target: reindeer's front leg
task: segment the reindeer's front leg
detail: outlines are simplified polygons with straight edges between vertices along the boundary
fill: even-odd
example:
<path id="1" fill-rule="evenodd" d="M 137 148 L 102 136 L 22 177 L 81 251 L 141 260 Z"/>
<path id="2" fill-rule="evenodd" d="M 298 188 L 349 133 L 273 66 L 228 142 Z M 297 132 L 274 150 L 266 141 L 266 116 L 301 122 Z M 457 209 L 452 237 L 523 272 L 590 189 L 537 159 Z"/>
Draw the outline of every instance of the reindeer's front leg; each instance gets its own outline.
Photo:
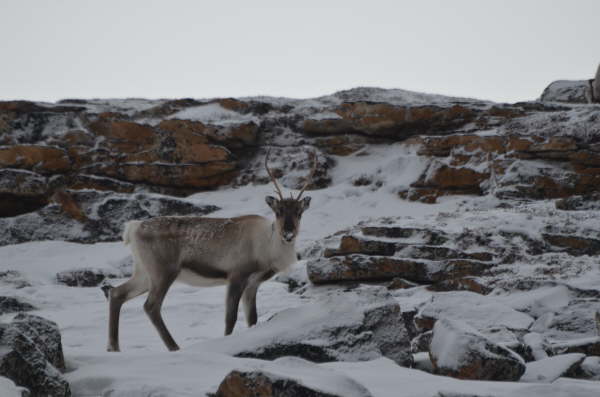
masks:
<path id="1" fill-rule="evenodd" d="M 228 280 L 228 285 L 226 301 L 225 331 L 225 335 L 231 334 L 235 326 L 237 319 L 239 304 L 242 294 L 247 284 L 248 278 L 249 277 L 237 274 L 235 275 L 231 275 Z"/>
<path id="2" fill-rule="evenodd" d="M 261 283 L 272 277 L 275 273 L 269 269 L 268 271 L 255 273 L 250 276 L 243 294 L 242 299 L 244 311 L 247 323 L 250 328 L 257 323 L 257 316 L 256 299 L 257 291 Z"/>

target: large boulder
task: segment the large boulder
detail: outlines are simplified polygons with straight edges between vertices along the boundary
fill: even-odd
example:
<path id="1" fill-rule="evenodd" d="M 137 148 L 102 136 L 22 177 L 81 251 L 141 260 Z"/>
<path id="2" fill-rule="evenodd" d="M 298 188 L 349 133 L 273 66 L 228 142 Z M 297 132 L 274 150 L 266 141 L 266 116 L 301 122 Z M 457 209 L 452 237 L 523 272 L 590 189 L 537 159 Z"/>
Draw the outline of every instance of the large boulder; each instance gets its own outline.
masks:
<path id="1" fill-rule="evenodd" d="M 298 396 L 309 397 L 370 397 L 371 393 L 366 388 L 355 381 L 332 370 L 320 367 L 310 362 L 295 357 L 284 357 L 256 369 L 236 370 L 230 372 L 222 381 L 213 397 L 294 397 Z"/>
<path id="2" fill-rule="evenodd" d="M 553 82 L 545 88 L 541 96 L 541 101 L 548 102 L 582 103 L 589 103 L 590 99 L 590 82 L 587 80 L 559 80 Z"/>
<path id="3" fill-rule="evenodd" d="M 372 291 L 368 290 L 331 296 L 319 301 L 279 312 L 268 321 L 239 334 L 205 344 L 198 345 L 199 348 L 244 357 L 258 358 L 271 360 L 280 357 L 292 355 L 316 362 L 369 360 L 382 356 L 388 357 L 403 366 L 409 366 L 413 360 L 410 351 L 410 339 L 398 304 L 383 288 Z"/>
<path id="4" fill-rule="evenodd" d="M 56 324 L 41 317 L 25 314 L 18 314 L 11 323 L 2 325 L 0 329 L 0 374 L 12 380 L 18 385 L 28 388 L 35 396 L 54 396 L 67 397 L 71 394 L 69 385 L 61 374 L 65 366 L 60 333 Z"/>
<path id="5" fill-rule="evenodd" d="M 523 360 L 515 353 L 506 348 L 494 343 L 473 328 L 459 321 L 443 318 L 437 321 L 433 329 L 433 334 L 429 352 L 435 372 L 439 374 L 462 379 L 508 381 L 518 381 L 526 369 Z"/>

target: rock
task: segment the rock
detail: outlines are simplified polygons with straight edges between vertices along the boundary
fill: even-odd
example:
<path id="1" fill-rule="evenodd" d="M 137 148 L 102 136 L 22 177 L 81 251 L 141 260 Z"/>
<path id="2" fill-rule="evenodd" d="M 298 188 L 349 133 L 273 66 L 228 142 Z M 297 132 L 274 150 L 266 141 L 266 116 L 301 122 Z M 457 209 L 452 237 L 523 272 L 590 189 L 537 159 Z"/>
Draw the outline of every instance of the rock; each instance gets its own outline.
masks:
<path id="1" fill-rule="evenodd" d="M 585 338 L 568 341 L 559 342 L 551 344 L 551 349 L 555 354 L 574 353 L 582 353 L 588 356 L 600 356 L 600 337 L 592 337 L 588 338 Z"/>
<path id="2" fill-rule="evenodd" d="M 341 257 L 321 258 L 307 262 L 307 273 L 311 282 L 318 284 L 353 281 L 384 281 L 399 277 L 415 282 L 424 283 L 430 283 L 436 280 L 441 268 L 441 264 L 433 262 L 382 256 L 370 256 L 358 254 L 354 254 Z"/>
<path id="3" fill-rule="evenodd" d="M 429 350 L 433 334 L 432 330 L 429 330 L 418 335 L 412 339 L 411 344 L 411 351 L 416 353 L 419 352 L 429 352 Z"/>
<path id="4" fill-rule="evenodd" d="M 544 102 L 584 103 L 588 103 L 589 91 L 590 88 L 588 80 L 576 80 L 572 81 L 568 80 L 559 80 L 553 82 L 545 88 L 541 96 L 540 100 Z"/>
<path id="5" fill-rule="evenodd" d="M 546 383 L 550 383 L 562 376 L 574 371 L 577 366 L 578 368 L 585 358 L 585 354 L 575 353 L 559 355 L 553 357 L 549 357 L 538 361 L 534 361 L 526 364 L 526 369 L 520 381 L 525 382 Z"/>
<path id="6" fill-rule="evenodd" d="M 452 278 L 440 281 L 432 285 L 427 287 L 429 290 L 436 291 L 468 291 L 484 295 L 488 294 L 494 289 L 489 286 L 479 277 L 463 277 L 461 278 Z"/>
<path id="7" fill-rule="evenodd" d="M 522 376 L 526 368 L 519 356 L 510 350 L 492 342 L 483 335 L 471 327 L 458 321 L 444 318 L 437 321 L 433 329 L 433 335 L 429 351 L 432 363 L 436 373 L 441 375 L 450 376 L 461 379 L 507 381 L 516 381 Z"/>
<path id="8" fill-rule="evenodd" d="M 71 167 L 71 162 L 64 150 L 56 147 L 33 145 L 16 145 L 7 147 L 0 147 L 0 167 L 5 168 L 21 168 L 30 170 L 44 174 L 53 173 L 60 173 L 69 171 Z"/>
<path id="9" fill-rule="evenodd" d="M 229 373 L 221 383 L 213 397 L 294 397 L 298 396 L 307 397 L 370 397 L 371 393 L 364 387 L 352 379 L 325 368 L 320 367 L 307 361 L 296 358 L 286 357 L 265 365 L 258 369 L 235 370 Z"/>
<path id="10" fill-rule="evenodd" d="M 466 291 L 436 293 L 430 302 L 425 304 L 420 310 L 415 318 L 415 322 L 421 330 L 427 330 L 432 329 L 436 321 L 441 318 L 451 318 L 462 321 L 482 332 L 487 329 L 495 327 L 504 327 L 514 330 L 526 330 L 534 322 L 533 318 L 526 314 L 517 311 L 505 305 L 487 299 L 482 295 Z"/>
<path id="11" fill-rule="evenodd" d="M 404 289 L 413 288 L 418 286 L 420 285 L 399 277 L 395 277 L 397 278 L 393 278 L 391 282 L 387 285 L 387 289 L 390 290 Z"/>
<path id="12" fill-rule="evenodd" d="M 205 215 L 219 209 L 215 206 L 196 204 L 186 200 L 155 194 L 124 194 L 86 190 L 80 191 L 65 191 L 59 204 L 51 204 L 35 212 L 26 214 L 11 218 L 0 219 L 0 245 L 15 244 L 28 241 L 47 240 L 61 240 L 85 243 L 92 243 L 104 241 L 120 241 L 124 222 L 135 219 L 145 219 L 156 216 L 185 215 Z"/>
<path id="13" fill-rule="evenodd" d="M 530 349 L 533 361 L 537 361 L 542 360 L 548 358 L 548 353 L 546 352 L 550 350 L 550 345 L 540 333 L 532 332 L 524 335 L 523 340 L 524 344 Z"/>
<path id="14" fill-rule="evenodd" d="M 349 134 L 357 134 L 371 137 L 384 138 L 395 140 L 403 140 L 411 136 L 421 134 L 446 134 L 463 126 L 475 118 L 476 112 L 469 108 L 459 105 L 449 107 L 427 106 L 397 106 L 384 103 L 348 102 L 342 104 L 334 110 L 336 118 L 306 119 L 302 124 L 302 133 L 313 136 Z"/>
<path id="15" fill-rule="evenodd" d="M 453 167 L 434 161 L 429 166 L 422 174 L 419 179 L 410 185 L 412 189 L 402 193 L 401 197 L 414 201 L 422 201 L 428 203 L 435 203 L 438 197 L 445 195 L 457 194 L 466 195 L 464 194 L 481 195 L 483 191 L 480 185 L 489 178 L 490 174 L 486 172 L 480 172 L 471 168 L 465 167 Z"/>
<path id="16" fill-rule="evenodd" d="M 24 170 L 8 169 L 0 169 L 0 217 L 11 217 L 36 210 L 45 206 L 48 202 L 48 195 L 49 189 L 46 178 L 34 172 Z"/>
<path id="17" fill-rule="evenodd" d="M 544 241 L 553 246 L 562 248 L 572 256 L 591 255 L 595 256 L 600 254 L 600 240 L 596 239 L 580 237 L 573 235 L 561 235 L 543 234 Z"/>
<path id="18" fill-rule="evenodd" d="M 93 287 L 98 286 L 107 278 L 125 277 L 128 274 L 118 274 L 110 273 L 106 274 L 103 270 L 91 269 L 79 269 L 77 270 L 65 271 L 57 273 L 56 278 L 58 283 L 73 287 Z"/>
<path id="19" fill-rule="evenodd" d="M 409 228 L 393 226 L 371 226 L 367 227 L 362 227 L 361 232 L 366 236 L 370 236 L 403 239 L 410 239 L 410 242 L 415 243 L 419 243 L 429 245 L 441 245 L 448 241 L 448 237 L 444 232 L 427 229 Z"/>
<path id="20" fill-rule="evenodd" d="M 56 324 L 40 317 L 24 314 L 18 314 L 11 324 L 0 326 L 0 344 L 2 348 L 0 355 L 0 375 L 8 377 L 18 385 L 28 388 L 35 395 L 67 397 L 71 395 L 69 384 L 62 377 L 60 370 L 64 370 L 64 360 L 60 335 Z"/>
<path id="21" fill-rule="evenodd" d="M 579 366 L 575 366 L 575 368 L 564 375 L 570 377 L 592 380 L 600 380 L 600 356 L 588 356 L 583 360 Z"/>
<path id="22" fill-rule="evenodd" d="M 572 196 L 557 200 L 555 203 L 556 208 L 561 210 L 570 211 L 595 211 L 600 210 L 600 193 L 596 192 L 585 195 Z"/>
<path id="23" fill-rule="evenodd" d="M 157 144 L 158 140 L 157 132 L 151 127 L 133 122 L 120 120 L 110 120 L 101 118 L 93 122 L 89 125 L 89 129 L 96 135 L 104 138 L 107 147 L 120 153 L 132 153 L 150 150 Z"/>
<path id="24" fill-rule="evenodd" d="M 600 103 L 600 63 L 596 72 L 595 77 L 592 82 L 590 80 L 591 86 L 591 102 Z"/>
<path id="25" fill-rule="evenodd" d="M 237 356 L 272 360 L 280 357 L 293 355 L 315 362 L 368 360 L 383 356 L 391 359 L 401 366 L 409 366 L 413 360 L 410 351 L 410 339 L 399 306 L 391 295 L 382 289 L 351 292 L 324 298 L 323 300 L 282 311 L 273 316 L 269 321 L 258 325 L 242 333 L 200 345 L 199 348 Z"/>
<path id="26" fill-rule="evenodd" d="M 36 308 L 32 305 L 26 302 L 24 302 L 19 299 L 14 297 L 4 296 L 0 296 L 0 315 L 8 313 L 21 312 L 35 310 Z"/>

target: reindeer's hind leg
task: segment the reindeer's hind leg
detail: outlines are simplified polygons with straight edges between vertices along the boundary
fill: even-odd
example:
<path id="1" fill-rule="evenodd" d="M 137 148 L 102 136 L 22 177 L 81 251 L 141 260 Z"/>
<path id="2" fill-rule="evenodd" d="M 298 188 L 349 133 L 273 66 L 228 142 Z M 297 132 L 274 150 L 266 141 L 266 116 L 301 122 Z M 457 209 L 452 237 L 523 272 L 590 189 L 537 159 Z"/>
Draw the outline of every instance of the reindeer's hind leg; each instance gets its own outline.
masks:
<path id="1" fill-rule="evenodd" d="M 144 305 L 144 309 L 169 351 L 173 351 L 180 350 L 167 328 L 161 314 L 161 307 L 168 290 L 177 277 L 179 272 L 170 272 L 164 274 L 164 277 L 158 277 L 152 280 L 148 297 Z"/>
<path id="2" fill-rule="evenodd" d="M 107 351 L 119 351 L 119 325 L 120 311 L 123 304 L 127 301 L 148 291 L 149 287 L 149 281 L 145 276 L 134 273 L 131 279 L 119 286 L 114 288 L 111 288 L 108 293 L 109 303 L 109 334 Z"/>

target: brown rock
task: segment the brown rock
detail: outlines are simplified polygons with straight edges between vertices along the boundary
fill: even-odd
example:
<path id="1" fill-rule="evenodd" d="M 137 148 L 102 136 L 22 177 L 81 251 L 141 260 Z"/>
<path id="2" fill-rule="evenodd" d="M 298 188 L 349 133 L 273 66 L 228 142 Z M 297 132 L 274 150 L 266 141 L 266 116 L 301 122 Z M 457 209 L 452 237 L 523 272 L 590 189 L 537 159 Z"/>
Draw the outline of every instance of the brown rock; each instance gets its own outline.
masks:
<path id="1" fill-rule="evenodd" d="M 353 102 L 340 105 L 335 111 L 342 119 L 305 120 L 303 124 L 303 130 L 306 134 L 317 135 L 361 134 L 373 137 L 397 140 L 402 140 L 417 134 L 430 133 L 437 135 L 459 128 L 474 119 L 476 113 L 471 109 L 458 105 L 447 108 L 432 106 L 422 106 L 412 107 L 398 106 L 382 103 Z"/>
<path id="2" fill-rule="evenodd" d="M 308 278 L 315 284 L 320 284 L 353 281 L 381 281 L 390 280 L 396 277 L 401 277 L 414 282 L 422 282 L 429 283 L 435 281 L 439 272 L 439 264 L 424 261 L 378 256 L 369 256 L 358 254 L 354 254 L 342 257 L 323 258 L 311 261 L 307 265 Z"/>
<path id="3" fill-rule="evenodd" d="M 295 379 L 293 370 L 280 366 L 270 373 L 269 368 L 252 370 L 235 370 L 229 373 L 221 383 L 213 397 L 371 397 L 370 393 L 361 385 L 350 379 L 334 373 L 330 373 L 314 365 L 314 370 L 311 364 L 303 362 L 302 373 L 309 371 L 312 373 L 306 378 Z M 330 390 L 342 390 L 344 394 L 322 391 L 323 387 Z M 319 386 L 313 385 L 311 379 L 320 379 L 315 383 Z"/>
<path id="4" fill-rule="evenodd" d="M 101 119 L 90 124 L 89 129 L 97 135 L 105 137 L 107 141 L 107 145 L 111 148 L 123 153 L 130 153 L 139 152 L 152 149 L 157 143 L 157 133 L 152 127 L 128 121 L 116 120 L 103 120 Z"/>
<path id="5" fill-rule="evenodd" d="M 328 257 L 340 255 L 345 255 L 357 253 L 369 255 L 380 255 L 389 256 L 394 255 L 397 248 L 397 244 L 374 240 L 366 240 L 357 238 L 349 235 L 344 235 L 341 240 L 339 249 L 335 250 L 326 250 L 324 256 Z"/>
<path id="6" fill-rule="evenodd" d="M 387 285 L 387 289 L 389 290 L 406 289 L 416 287 L 420 285 L 402 278 L 396 277 L 397 278 L 393 278 L 391 282 Z"/>
<path id="7" fill-rule="evenodd" d="M 424 186 L 432 187 L 437 187 L 446 190 L 472 191 L 476 194 L 481 194 L 480 184 L 489 177 L 489 174 L 479 172 L 469 168 L 456 168 L 443 165 L 438 167 L 430 178 L 427 178 L 422 182 Z M 415 186 L 419 187 L 421 182 L 416 182 Z"/>
<path id="8" fill-rule="evenodd" d="M 462 278 L 452 278 L 440 281 L 426 288 L 432 291 L 436 291 L 440 292 L 447 291 L 469 291 L 481 294 L 486 295 L 494 289 L 487 285 L 480 279 L 476 277 L 464 277 Z"/>
<path id="9" fill-rule="evenodd" d="M 0 148 L 0 167 L 9 168 L 22 168 L 44 173 L 59 173 L 68 171 L 71 167 L 70 161 L 65 151 L 59 148 L 47 146 L 27 145 L 17 145 Z"/>
<path id="10" fill-rule="evenodd" d="M 352 154 L 364 148 L 365 146 L 365 139 L 359 136 L 347 135 L 337 135 L 339 136 L 334 136 L 316 139 L 316 146 L 324 150 L 328 154 L 332 155 L 345 156 Z"/>
<path id="11" fill-rule="evenodd" d="M 544 240 L 551 245 L 557 247 L 564 248 L 569 254 L 574 256 L 589 255 L 595 256 L 600 254 L 600 240 L 572 235 L 561 235 L 543 234 Z"/>
<path id="12" fill-rule="evenodd" d="M 204 164 L 186 164 L 182 165 L 174 164 L 123 164 L 119 165 L 111 164 L 104 164 L 88 168 L 88 172 L 107 176 L 131 182 L 185 188 L 209 189 L 228 184 L 234 179 L 237 173 L 236 164 L 232 162 L 211 162 Z"/>
<path id="13" fill-rule="evenodd" d="M 577 149 L 577 145 L 574 139 L 570 137 L 550 137 L 546 142 L 540 143 L 532 145 L 526 151 L 533 152 L 565 152 L 572 151 Z"/>
<path id="14" fill-rule="evenodd" d="M 60 206 L 62 211 L 70 217 L 82 223 L 84 223 L 89 220 L 85 214 L 74 199 L 70 194 L 63 190 L 57 190 L 50 199 L 56 203 Z"/>

